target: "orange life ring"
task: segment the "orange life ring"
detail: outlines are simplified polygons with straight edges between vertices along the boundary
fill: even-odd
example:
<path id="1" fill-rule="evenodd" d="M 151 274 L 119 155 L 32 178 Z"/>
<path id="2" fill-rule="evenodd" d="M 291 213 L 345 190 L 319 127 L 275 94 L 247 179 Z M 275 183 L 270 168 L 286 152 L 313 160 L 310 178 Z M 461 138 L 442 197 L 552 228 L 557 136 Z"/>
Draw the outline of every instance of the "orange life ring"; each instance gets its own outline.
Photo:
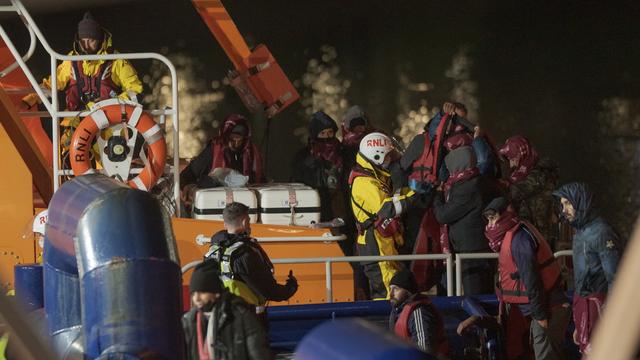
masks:
<path id="1" fill-rule="evenodd" d="M 148 162 L 139 175 L 127 182 L 130 187 L 147 191 L 153 187 L 164 171 L 166 159 L 166 144 L 162 129 L 156 124 L 151 115 L 144 111 L 140 105 L 124 104 L 116 99 L 110 99 L 97 104 L 92 114 L 84 118 L 74 132 L 72 136 L 69 153 L 70 161 L 74 175 L 78 176 L 95 172 L 91 164 L 89 154 L 93 140 L 100 131 L 112 125 L 122 124 L 123 112 L 126 117 L 128 126 L 133 127 L 142 135 L 149 148 Z"/>

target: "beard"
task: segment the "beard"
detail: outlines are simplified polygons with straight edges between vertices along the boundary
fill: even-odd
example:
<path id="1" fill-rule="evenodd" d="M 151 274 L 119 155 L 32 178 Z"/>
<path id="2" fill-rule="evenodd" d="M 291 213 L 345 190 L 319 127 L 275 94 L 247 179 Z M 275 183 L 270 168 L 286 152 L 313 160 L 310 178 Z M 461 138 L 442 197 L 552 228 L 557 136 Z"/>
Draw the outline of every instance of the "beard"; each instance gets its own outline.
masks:
<path id="1" fill-rule="evenodd" d="M 201 307 L 198 308 L 198 311 L 207 312 L 211 312 L 213 308 L 214 304 L 214 302 L 209 301 Z"/>

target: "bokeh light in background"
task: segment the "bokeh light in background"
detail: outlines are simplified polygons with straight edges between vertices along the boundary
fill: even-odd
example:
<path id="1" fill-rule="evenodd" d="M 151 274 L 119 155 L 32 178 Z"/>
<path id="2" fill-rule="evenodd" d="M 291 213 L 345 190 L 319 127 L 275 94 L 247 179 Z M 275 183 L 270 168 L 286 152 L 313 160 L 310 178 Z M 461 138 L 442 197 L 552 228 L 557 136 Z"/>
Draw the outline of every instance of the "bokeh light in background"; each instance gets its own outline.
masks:
<path id="1" fill-rule="evenodd" d="M 340 125 L 344 113 L 349 106 L 347 99 L 347 94 L 351 84 L 351 80 L 346 78 L 344 74 L 341 74 L 340 68 L 337 62 L 338 54 L 334 47 L 327 45 L 320 46 L 320 52 L 318 57 L 313 57 L 308 60 L 306 71 L 301 78 L 294 81 L 294 84 L 298 90 L 301 96 L 300 100 L 303 110 L 299 117 L 301 122 L 300 126 L 294 129 L 294 134 L 301 142 L 306 143 L 308 135 L 308 122 L 312 114 L 318 111 L 322 110 L 330 116 Z"/>
<path id="2" fill-rule="evenodd" d="M 216 119 L 212 120 L 214 112 L 222 103 L 225 98 L 225 93 L 222 89 L 226 82 L 226 78 L 221 81 L 208 81 L 201 76 L 203 65 L 197 59 L 180 53 L 167 55 L 176 68 L 178 80 L 178 88 L 180 119 L 179 139 L 180 143 L 180 158 L 193 158 L 205 145 L 211 131 L 207 126 L 217 127 L 221 121 Z M 144 101 L 151 109 L 161 109 L 171 104 L 171 79 L 164 65 L 154 61 L 148 72 L 142 79 L 149 92 L 145 97 Z M 167 122 L 165 126 L 168 152 L 173 153 L 173 134 L 170 117 L 167 117 Z"/>

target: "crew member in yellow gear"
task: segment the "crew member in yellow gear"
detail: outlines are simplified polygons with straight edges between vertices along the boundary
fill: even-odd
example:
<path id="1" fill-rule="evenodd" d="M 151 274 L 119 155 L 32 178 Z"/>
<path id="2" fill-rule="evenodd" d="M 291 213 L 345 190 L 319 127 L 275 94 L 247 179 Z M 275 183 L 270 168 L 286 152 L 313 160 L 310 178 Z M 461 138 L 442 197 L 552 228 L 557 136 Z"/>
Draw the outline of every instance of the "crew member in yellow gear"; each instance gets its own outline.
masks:
<path id="1" fill-rule="evenodd" d="M 138 101 L 136 97 L 143 89 L 142 83 L 133 67 L 126 59 L 111 60 L 64 61 L 57 67 L 56 76 L 56 87 L 58 91 L 66 91 L 66 111 L 82 111 L 91 108 L 95 102 L 116 97 L 126 100 Z M 112 47 L 112 37 L 110 32 L 100 26 L 90 13 L 86 12 L 83 18 L 78 24 L 77 32 L 70 55 L 110 54 L 115 52 Z M 73 130 L 78 126 L 81 119 L 77 117 L 64 118 L 60 125 L 65 127 L 61 140 L 62 148 L 67 150 Z M 39 101 L 37 94 L 33 93 L 22 98 L 25 105 L 30 108 Z M 44 88 L 52 89 L 50 78 L 45 78 L 42 84 Z"/>
<path id="2" fill-rule="evenodd" d="M 406 188 L 400 190 L 394 194 L 388 169 L 390 163 L 400 157 L 388 136 L 378 132 L 374 132 L 366 136 L 361 140 L 358 153 L 356 157 L 356 164 L 353 168 L 349 177 L 352 210 L 356 219 L 358 231 L 357 245 L 360 256 L 398 255 L 398 249 L 404 242 L 401 230 L 400 216 L 407 208 L 414 192 Z M 402 263 L 395 261 L 368 261 L 362 263 L 365 274 L 369 280 L 372 299 L 389 299 L 391 278 L 402 268 Z"/>

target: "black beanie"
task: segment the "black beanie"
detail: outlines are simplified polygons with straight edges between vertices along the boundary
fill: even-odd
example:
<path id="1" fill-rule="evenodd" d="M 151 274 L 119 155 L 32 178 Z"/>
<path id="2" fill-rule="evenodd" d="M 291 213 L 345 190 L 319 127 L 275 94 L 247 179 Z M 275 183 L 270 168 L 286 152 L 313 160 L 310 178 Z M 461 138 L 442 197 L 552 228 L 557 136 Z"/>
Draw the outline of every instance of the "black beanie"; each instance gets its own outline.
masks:
<path id="1" fill-rule="evenodd" d="M 493 211 L 497 213 L 501 213 L 505 211 L 507 208 L 509 204 L 507 200 L 503 197 L 497 197 L 499 198 L 494 198 L 485 208 L 482 213 L 485 214 L 486 212 Z"/>
<path id="2" fill-rule="evenodd" d="M 99 40 L 103 40 L 104 34 L 103 29 L 93 17 L 90 12 L 86 12 L 82 20 L 78 24 L 78 39 L 87 38 Z"/>
<path id="3" fill-rule="evenodd" d="M 337 132 L 338 128 L 336 123 L 333 118 L 332 118 L 323 111 L 318 111 L 312 115 L 309 125 L 309 138 L 313 139 L 317 138 L 318 134 L 322 131 L 330 128 Z"/>
<path id="4" fill-rule="evenodd" d="M 190 294 L 196 291 L 200 292 L 217 293 L 221 293 L 223 289 L 223 285 L 219 277 L 218 261 L 212 260 L 205 260 L 204 262 L 196 266 L 190 281 Z"/>
<path id="5" fill-rule="evenodd" d="M 395 274 L 390 281 L 390 285 L 395 285 L 408 291 L 409 293 L 414 294 L 418 292 L 417 283 L 413 274 L 410 270 L 406 269 L 402 269 Z"/>

